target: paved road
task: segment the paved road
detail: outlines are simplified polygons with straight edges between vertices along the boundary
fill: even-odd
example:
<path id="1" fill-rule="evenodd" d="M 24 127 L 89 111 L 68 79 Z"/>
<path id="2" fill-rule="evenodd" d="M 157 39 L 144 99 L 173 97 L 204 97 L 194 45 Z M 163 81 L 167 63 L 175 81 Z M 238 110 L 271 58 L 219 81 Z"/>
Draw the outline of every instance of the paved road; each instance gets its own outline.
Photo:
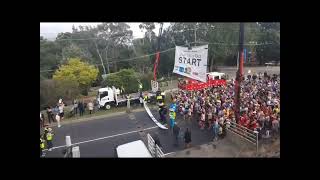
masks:
<path id="1" fill-rule="evenodd" d="M 169 153 L 174 151 L 183 150 L 183 141 L 180 147 L 174 147 L 172 135 L 169 130 L 160 130 L 149 117 L 145 111 L 141 112 L 135 112 L 114 117 L 110 117 L 106 118 L 64 125 L 60 128 L 53 128 L 55 133 L 54 140 L 54 147 L 58 147 L 49 152 L 47 150 L 47 157 L 62 157 L 62 150 L 64 149 L 65 141 L 65 136 L 70 135 L 71 137 L 72 143 L 79 143 L 81 157 L 115 157 L 115 148 L 119 145 L 141 139 L 145 141 L 147 133 L 153 133 L 158 132 L 160 141 L 163 146 L 163 153 Z M 180 122 L 179 124 L 183 132 L 187 127 L 191 128 L 193 145 L 199 145 L 207 143 L 211 140 L 211 132 L 207 130 L 200 131 L 195 121 L 192 125 L 184 122 Z M 280 67 L 245 67 L 244 71 L 246 75 L 249 69 L 258 73 L 266 71 L 269 73 L 280 73 Z M 220 71 L 229 74 L 230 79 L 234 76 L 236 71 L 236 67 L 221 67 Z M 159 119 L 158 111 L 152 111 L 155 117 Z"/>
<path id="2" fill-rule="evenodd" d="M 72 143 L 79 143 L 81 157 L 115 157 L 115 148 L 119 145 L 141 139 L 146 141 L 146 134 L 148 133 L 152 134 L 157 132 L 161 143 L 163 147 L 163 152 L 167 153 L 184 149 L 182 140 L 179 147 L 173 146 L 173 139 L 169 130 L 163 130 L 157 127 L 153 121 L 149 117 L 147 113 L 144 111 L 142 112 L 135 112 L 114 117 L 110 117 L 102 119 L 74 123 L 65 125 L 60 128 L 53 127 L 55 134 L 53 143 L 55 148 L 51 151 L 46 151 L 46 157 L 63 157 L 62 150 L 64 149 L 65 141 L 65 136 L 70 135 L 71 137 Z M 193 145 L 198 145 L 206 143 L 211 140 L 211 132 L 207 130 L 200 131 L 196 124 L 190 125 L 181 122 L 180 125 L 183 131 L 187 126 L 191 128 Z M 156 118 L 159 117 L 156 111 L 152 111 Z"/>

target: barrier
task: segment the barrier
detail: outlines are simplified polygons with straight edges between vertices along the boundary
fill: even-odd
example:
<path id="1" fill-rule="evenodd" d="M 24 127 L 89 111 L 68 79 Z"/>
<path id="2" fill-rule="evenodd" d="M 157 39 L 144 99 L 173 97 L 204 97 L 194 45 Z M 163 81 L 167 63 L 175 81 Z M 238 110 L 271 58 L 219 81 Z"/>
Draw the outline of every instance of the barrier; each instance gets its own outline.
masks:
<path id="1" fill-rule="evenodd" d="M 72 145 L 70 136 L 66 136 L 66 146 L 69 147 Z"/>
<path id="2" fill-rule="evenodd" d="M 156 125 L 162 129 L 169 129 L 163 125 L 155 119 L 150 110 L 145 101 L 144 100 L 144 105 L 145 109 L 147 112 L 149 116 L 156 124 Z"/>
<path id="3" fill-rule="evenodd" d="M 80 158 L 80 153 L 79 146 L 76 146 L 72 148 L 72 157 L 75 158 Z"/>
<path id="4" fill-rule="evenodd" d="M 256 152 L 258 155 L 258 132 L 256 131 L 251 130 L 234 122 L 231 122 L 230 120 L 230 125 L 227 129 L 227 131 L 232 133 L 240 137 L 250 143 L 255 145 L 256 147 Z"/>
<path id="5" fill-rule="evenodd" d="M 156 145 L 154 140 L 148 132 L 147 137 L 148 145 L 148 149 L 152 156 L 155 157 L 164 157 L 164 154 L 158 145 Z"/>

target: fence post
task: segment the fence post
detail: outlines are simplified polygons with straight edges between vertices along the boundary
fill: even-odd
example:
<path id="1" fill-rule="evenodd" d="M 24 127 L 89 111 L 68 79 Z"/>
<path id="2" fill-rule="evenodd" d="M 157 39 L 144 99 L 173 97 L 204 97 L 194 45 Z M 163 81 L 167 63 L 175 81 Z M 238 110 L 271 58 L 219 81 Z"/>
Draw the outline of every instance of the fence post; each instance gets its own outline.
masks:
<path id="1" fill-rule="evenodd" d="M 258 131 L 254 131 L 254 132 L 256 135 L 256 155 L 258 155 L 258 136 L 259 132 Z"/>
<path id="2" fill-rule="evenodd" d="M 66 146 L 69 147 L 72 145 L 71 141 L 71 137 L 70 136 L 66 136 Z"/>
<path id="3" fill-rule="evenodd" d="M 154 145 L 155 157 L 157 158 L 158 157 L 157 153 L 156 142 L 154 140 Z"/>

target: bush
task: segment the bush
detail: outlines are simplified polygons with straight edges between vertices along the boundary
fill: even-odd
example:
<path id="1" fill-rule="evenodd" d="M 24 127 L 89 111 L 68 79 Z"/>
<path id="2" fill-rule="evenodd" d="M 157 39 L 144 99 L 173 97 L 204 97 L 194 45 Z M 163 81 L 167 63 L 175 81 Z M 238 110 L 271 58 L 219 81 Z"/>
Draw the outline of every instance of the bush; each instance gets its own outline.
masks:
<path id="1" fill-rule="evenodd" d="M 55 105 L 58 101 L 58 100 L 61 96 L 65 101 L 71 101 L 77 97 L 78 97 L 80 93 L 79 86 L 77 82 L 68 80 L 62 81 L 57 81 L 51 80 L 47 79 L 49 80 L 40 81 L 40 109 L 42 109 L 47 106 L 51 106 Z"/>
<path id="2" fill-rule="evenodd" d="M 56 85 L 54 81 L 52 80 L 47 79 L 47 80 L 40 81 L 40 110 L 43 110 L 46 106 L 56 104 L 58 100 L 56 99 L 60 98 L 57 96 L 56 89 Z"/>
<path id="3" fill-rule="evenodd" d="M 125 93 L 130 93 L 137 92 L 138 90 L 138 88 L 137 75 L 133 69 L 123 69 L 119 71 L 120 72 L 109 74 L 107 77 L 102 83 L 103 88 L 104 87 L 109 86 L 109 87 L 116 86 L 114 87 L 119 88 L 123 87 Z"/>
<path id="4" fill-rule="evenodd" d="M 142 83 L 143 87 L 143 91 L 147 91 L 151 89 L 151 80 L 153 80 L 153 73 L 149 73 L 147 74 L 141 75 L 140 78 L 141 79 L 140 82 Z"/>

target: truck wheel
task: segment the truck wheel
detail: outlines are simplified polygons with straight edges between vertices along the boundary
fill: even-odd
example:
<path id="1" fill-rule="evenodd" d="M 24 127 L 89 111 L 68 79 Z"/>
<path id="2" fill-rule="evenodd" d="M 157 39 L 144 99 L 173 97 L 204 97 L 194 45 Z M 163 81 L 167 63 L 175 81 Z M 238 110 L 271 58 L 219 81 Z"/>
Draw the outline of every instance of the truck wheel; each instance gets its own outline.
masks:
<path id="1" fill-rule="evenodd" d="M 108 104 L 105 105 L 106 110 L 108 110 L 112 107 Z"/>

